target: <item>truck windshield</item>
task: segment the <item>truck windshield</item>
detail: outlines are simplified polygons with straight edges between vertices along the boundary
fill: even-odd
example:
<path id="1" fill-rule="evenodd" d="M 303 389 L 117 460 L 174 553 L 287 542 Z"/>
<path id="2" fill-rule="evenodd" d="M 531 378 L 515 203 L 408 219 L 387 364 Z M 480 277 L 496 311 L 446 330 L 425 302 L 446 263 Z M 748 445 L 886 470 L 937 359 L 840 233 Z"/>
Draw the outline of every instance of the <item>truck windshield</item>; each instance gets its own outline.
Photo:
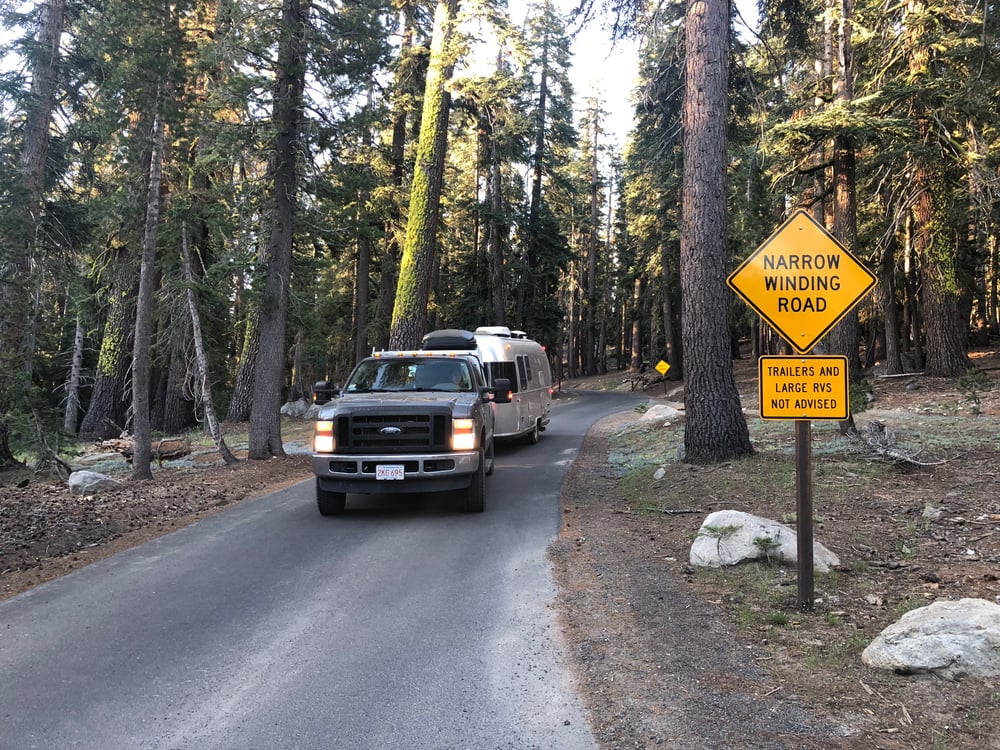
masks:
<path id="1" fill-rule="evenodd" d="M 347 393 L 422 391 L 472 391 L 472 380 L 467 363 L 460 360 L 449 360 L 415 358 L 390 360 L 374 359 L 362 361 L 351 375 L 344 389 Z"/>

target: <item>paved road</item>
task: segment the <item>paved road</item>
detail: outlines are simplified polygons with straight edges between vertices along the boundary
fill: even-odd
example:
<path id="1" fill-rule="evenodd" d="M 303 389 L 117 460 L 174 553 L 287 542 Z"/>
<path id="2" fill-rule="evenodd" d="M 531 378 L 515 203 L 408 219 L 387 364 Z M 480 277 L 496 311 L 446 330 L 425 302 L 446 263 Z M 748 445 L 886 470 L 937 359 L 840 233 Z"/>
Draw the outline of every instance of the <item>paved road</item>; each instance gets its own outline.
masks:
<path id="1" fill-rule="evenodd" d="M 487 513 L 468 515 L 444 500 L 349 498 L 347 516 L 323 519 L 316 511 L 311 481 L 234 508 L 0 604 L 0 750 L 83 748 L 255 748 L 406 749 L 585 750 L 596 746 L 560 653 L 565 649 L 551 607 L 554 591 L 544 554 L 559 525 L 558 492 L 589 424 L 638 400 L 625 395 L 582 393 L 556 407 L 553 423 L 537 446 L 508 446 L 498 451 L 497 471 L 488 481 Z"/>

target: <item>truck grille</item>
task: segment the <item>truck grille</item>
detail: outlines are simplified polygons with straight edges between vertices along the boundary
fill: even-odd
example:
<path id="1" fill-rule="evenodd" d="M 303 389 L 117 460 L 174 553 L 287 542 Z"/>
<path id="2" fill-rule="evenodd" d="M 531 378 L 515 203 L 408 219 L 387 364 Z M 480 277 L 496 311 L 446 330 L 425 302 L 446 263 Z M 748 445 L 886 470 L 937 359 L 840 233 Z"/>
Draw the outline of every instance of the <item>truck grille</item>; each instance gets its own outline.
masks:
<path id="1" fill-rule="evenodd" d="M 361 412 L 340 416 L 337 420 L 337 451 L 344 453 L 378 452 L 383 453 L 409 453 L 450 450 L 449 439 L 451 431 L 451 418 L 449 413 L 433 414 L 425 411 L 420 413 L 376 413 L 368 414 Z"/>

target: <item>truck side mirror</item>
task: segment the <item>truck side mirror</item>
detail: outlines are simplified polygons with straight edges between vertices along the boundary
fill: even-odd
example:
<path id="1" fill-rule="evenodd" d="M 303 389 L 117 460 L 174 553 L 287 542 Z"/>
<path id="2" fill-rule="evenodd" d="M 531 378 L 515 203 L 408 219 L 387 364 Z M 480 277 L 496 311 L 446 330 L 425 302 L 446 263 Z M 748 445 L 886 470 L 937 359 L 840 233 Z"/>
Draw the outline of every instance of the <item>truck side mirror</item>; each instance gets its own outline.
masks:
<path id="1" fill-rule="evenodd" d="M 493 399 L 494 403 L 503 404 L 510 403 L 511 399 L 511 383 L 509 379 L 505 378 L 496 378 L 493 382 L 492 387 Z"/>
<path id="2" fill-rule="evenodd" d="M 319 381 L 314 384 L 313 395 L 313 402 L 318 405 L 324 404 L 334 398 L 339 396 L 339 389 L 332 381 Z"/>

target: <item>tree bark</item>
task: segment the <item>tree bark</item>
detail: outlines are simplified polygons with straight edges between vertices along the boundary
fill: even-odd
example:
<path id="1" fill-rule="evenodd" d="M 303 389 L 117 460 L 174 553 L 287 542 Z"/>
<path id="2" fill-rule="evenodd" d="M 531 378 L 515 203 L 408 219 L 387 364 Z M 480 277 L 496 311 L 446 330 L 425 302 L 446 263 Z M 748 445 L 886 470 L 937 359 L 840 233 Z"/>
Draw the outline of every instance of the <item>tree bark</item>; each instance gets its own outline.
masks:
<path id="1" fill-rule="evenodd" d="M 0 370 L 8 375 L 20 373 L 18 377 L 0 377 L 0 471 L 19 464 L 10 448 L 7 416 L 19 390 L 29 385 L 33 366 L 33 307 L 31 295 L 35 285 L 33 278 L 36 241 L 41 226 L 44 203 L 44 180 L 51 121 L 55 104 L 60 41 L 65 21 L 65 0 L 49 0 L 42 4 L 42 16 L 36 40 L 36 54 L 31 61 L 32 87 L 29 97 L 19 161 L 19 185 L 13 196 L 17 225 L 3 244 L 9 243 L 12 256 L 8 262 L 0 252 Z"/>
<path id="2" fill-rule="evenodd" d="M 548 120 L 548 108 L 549 45 L 548 28 L 546 27 L 542 43 L 541 59 L 542 65 L 539 78 L 537 108 L 534 124 L 534 149 L 531 160 L 532 178 L 532 186 L 529 201 L 525 260 L 526 266 L 519 285 L 516 318 L 518 325 L 524 327 L 534 309 L 539 286 L 536 271 L 538 267 L 541 226 L 542 191 L 545 164 L 546 127 Z M 570 359 L 575 357 L 575 338 L 570 338 Z M 574 373 L 571 377 L 575 377 L 575 366 L 571 364 L 570 371 Z M 579 325 L 575 336 L 579 337 Z"/>
<path id="3" fill-rule="evenodd" d="M 915 197 L 912 209 L 913 221 L 913 246 L 920 265 L 921 295 L 921 308 L 926 338 L 924 371 L 928 375 L 939 377 L 956 377 L 964 373 L 970 366 L 966 348 L 968 326 L 960 318 L 956 252 L 957 242 L 955 227 L 950 223 L 947 202 L 950 193 L 947 166 L 928 158 L 925 147 L 931 142 L 934 114 L 923 100 L 915 98 L 911 107 L 911 117 L 917 124 L 920 148 L 913 157 L 912 181 Z M 923 38 L 921 24 L 928 23 L 925 17 L 927 9 L 923 0 L 911 0 L 906 11 L 915 19 L 911 30 L 916 42 L 911 43 L 908 64 L 911 79 L 918 82 L 933 75 L 935 53 Z"/>
<path id="4" fill-rule="evenodd" d="M 85 333 L 81 315 L 78 311 L 76 318 L 71 365 L 66 385 L 66 401 L 64 409 L 63 430 L 67 435 L 75 435 L 77 430 L 80 405 L 80 391 L 85 339 Z"/>
<path id="5" fill-rule="evenodd" d="M 729 17 L 727 0 L 688 0 L 685 24 L 686 55 L 683 118 L 683 197 L 681 239 L 682 335 L 685 363 L 685 461 L 692 463 L 717 462 L 753 453 L 733 374 L 728 323 L 731 298 L 726 286 L 726 194 L 727 160 L 726 147 Z"/>
<path id="6" fill-rule="evenodd" d="M 415 168 L 411 191 L 406 233 L 390 332 L 389 348 L 402 349 L 415 347 L 426 330 L 428 305 L 439 216 L 440 201 L 444 180 L 444 166 L 447 148 L 447 130 L 450 107 L 450 93 L 447 87 L 454 67 L 454 44 L 459 0 L 439 0 L 436 9 Z"/>
<path id="7" fill-rule="evenodd" d="M 281 37 L 279 43 L 277 79 L 273 117 L 276 132 L 274 158 L 271 168 L 272 183 L 271 230 L 266 253 L 267 261 L 265 284 L 261 307 L 260 330 L 260 353 L 255 372 L 249 435 L 249 458 L 257 460 L 284 455 L 281 434 L 280 411 L 286 364 L 285 340 L 297 194 L 297 167 L 306 61 L 305 34 L 310 0 L 283 0 Z"/>
<path id="8" fill-rule="evenodd" d="M 507 227 L 503 219 L 502 164 L 498 154 L 493 111 L 490 107 L 480 120 L 481 130 L 485 133 L 486 145 L 487 179 L 487 191 L 486 202 L 490 208 L 486 233 L 486 252 L 489 271 L 489 286 L 491 318 L 494 325 L 506 325 L 506 290 L 503 265 L 504 241 Z"/>
<path id="9" fill-rule="evenodd" d="M 598 239 L 599 206 L 598 145 L 599 129 L 595 107 L 591 125 L 592 130 L 590 176 L 590 231 L 587 249 L 587 271 L 583 344 L 584 348 L 584 375 L 597 375 L 595 356 L 596 316 L 597 301 L 596 297 L 599 237 Z M 633 341 L 633 353 L 636 349 L 636 343 Z"/>
<path id="10" fill-rule="evenodd" d="M 664 246 L 661 253 L 662 259 L 662 311 L 666 358 L 667 362 L 670 366 L 670 379 L 683 379 L 683 359 L 677 345 L 677 334 L 675 327 L 674 305 L 671 284 L 671 273 L 668 261 L 669 256 L 668 249 Z"/>
<path id="11" fill-rule="evenodd" d="M 631 334 L 630 360 L 629 370 L 633 372 L 639 372 L 642 364 L 641 329 L 641 317 L 642 307 L 641 303 L 642 289 L 642 275 L 637 275 L 633 281 Z"/>
<path id="12" fill-rule="evenodd" d="M 371 232 L 372 228 L 369 212 L 370 192 L 366 186 L 358 193 L 358 225 L 361 229 L 359 238 L 355 274 L 355 293 L 353 302 L 356 337 L 355 341 L 354 360 L 358 361 L 367 355 L 370 313 L 370 281 L 372 250 Z M 365 125 L 363 135 L 365 153 L 374 154 L 372 129 Z M 370 85 L 367 95 L 367 109 L 370 113 L 373 109 L 374 95 Z M 366 164 L 361 167 L 367 181 L 371 173 L 370 165 Z"/>
<path id="13" fill-rule="evenodd" d="M 201 323 L 194 288 L 194 279 L 186 228 L 182 225 L 182 269 L 184 279 L 187 285 L 186 300 L 192 328 L 192 336 L 195 349 L 199 393 L 204 410 L 206 425 L 223 461 L 227 466 L 239 462 L 231 452 L 226 443 L 215 413 L 209 376 L 208 360 L 204 345 Z"/>
<path id="14" fill-rule="evenodd" d="M 101 440 L 120 437 L 128 422 L 128 373 L 130 368 L 135 326 L 135 301 L 138 288 L 138 276 L 133 258 L 125 247 L 115 250 L 114 265 L 117 271 L 109 297 L 109 306 L 100 347 L 93 389 L 87 411 L 81 423 L 79 436 L 81 440 Z"/>
<path id="15" fill-rule="evenodd" d="M 151 343 L 155 300 L 156 272 L 155 265 L 160 207 L 160 191 L 162 175 L 165 127 L 162 113 L 157 113 L 154 119 L 152 154 L 149 173 L 147 205 L 140 266 L 139 288 L 136 304 L 135 332 L 132 363 L 132 390 L 133 432 L 135 440 L 132 475 L 134 480 L 152 479 L 151 462 L 151 448 L 150 403 Z"/>
<path id="16" fill-rule="evenodd" d="M 852 136 L 839 132 L 834 138 L 833 149 L 833 232 L 840 244 L 852 252 L 856 252 L 857 226 L 856 181 L 856 154 Z M 840 23 L 836 31 L 831 30 L 830 34 L 835 35 L 838 61 L 834 90 L 834 101 L 846 107 L 853 99 L 853 47 L 851 41 L 852 0 L 836 0 L 840 6 Z M 829 352 L 847 357 L 849 384 L 859 384 L 864 379 L 860 358 L 859 310 L 855 307 L 849 310 L 829 334 Z M 841 432 L 846 435 L 854 430 L 853 414 L 839 424 Z"/>
<path id="17" fill-rule="evenodd" d="M 876 291 L 884 319 L 885 345 L 885 360 L 886 374 L 903 374 L 903 369 L 900 348 L 900 327 L 896 300 L 895 267 L 895 259 L 893 251 L 893 243 L 889 243 L 881 255 L 878 286 Z"/>

